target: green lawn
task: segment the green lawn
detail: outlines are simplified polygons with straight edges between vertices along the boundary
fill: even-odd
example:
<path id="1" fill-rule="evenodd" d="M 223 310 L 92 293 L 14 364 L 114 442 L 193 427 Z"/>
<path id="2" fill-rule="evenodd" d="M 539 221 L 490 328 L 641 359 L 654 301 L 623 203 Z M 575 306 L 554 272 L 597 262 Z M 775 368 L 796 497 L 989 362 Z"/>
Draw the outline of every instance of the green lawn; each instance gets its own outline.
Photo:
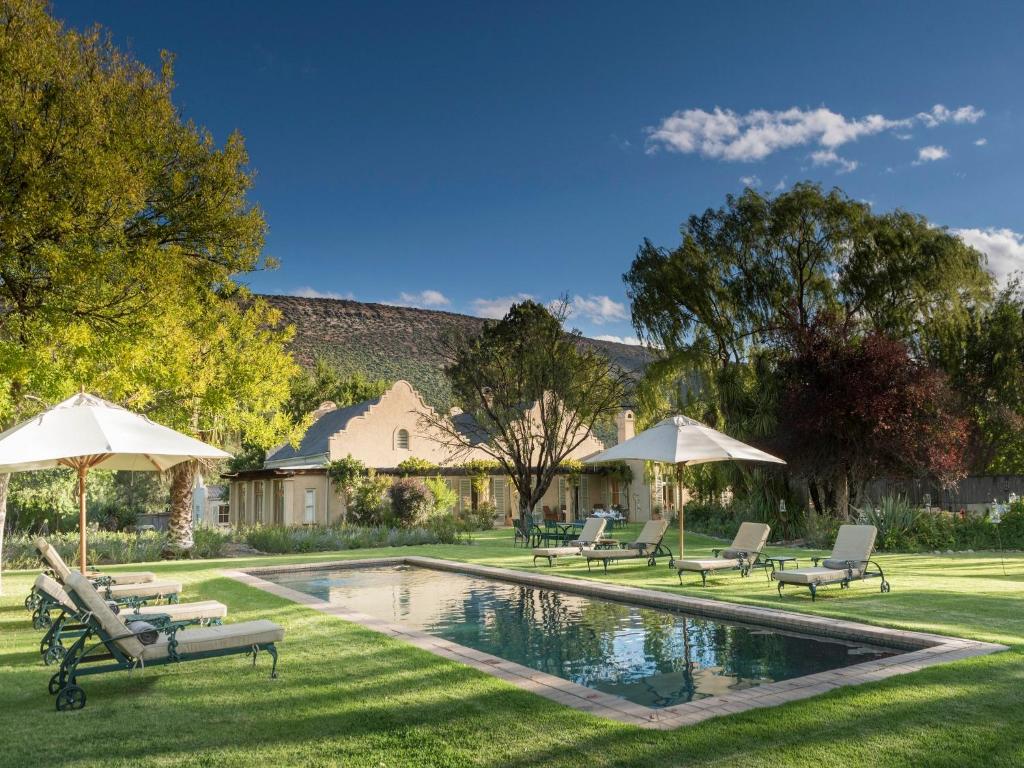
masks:
<path id="1" fill-rule="evenodd" d="M 894 589 L 882 596 L 875 582 L 853 584 L 849 591 L 827 590 L 813 606 L 806 592 L 793 592 L 781 600 L 762 575 L 720 577 L 703 590 L 692 576 L 681 589 L 669 569 L 621 563 L 591 577 L 676 592 L 1011 644 L 1012 651 L 943 666 L 782 706 L 712 720 L 672 732 L 653 732 L 605 720 L 561 706 L 471 669 L 354 625 L 243 586 L 218 574 L 219 568 L 397 554 L 417 554 L 529 569 L 530 558 L 510 545 L 509 531 L 481 535 L 471 546 L 436 546 L 254 559 L 152 564 L 148 568 L 186 582 L 185 600 L 216 598 L 229 605 L 231 621 L 268 617 L 287 626 L 277 681 L 268 680 L 269 659 L 263 655 L 255 671 L 242 656 L 84 680 L 89 705 L 81 712 L 57 713 L 45 688 L 52 670 L 41 665 L 37 652 L 38 638 L 22 605 L 35 573 L 7 572 L 0 604 L 0 766 L 200 765 L 277 767 L 287 765 L 417 766 L 784 766 L 1022 766 L 1024 760 L 1024 557 L 1018 553 L 1006 556 L 1004 576 L 998 555 L 880 556 Z M 562 575 L 587 578 L 586 566 L 564 564 L 549 570 Z M 687 538 L 691 553 L 713 546 L 711 540 L 696 535 Z"/>

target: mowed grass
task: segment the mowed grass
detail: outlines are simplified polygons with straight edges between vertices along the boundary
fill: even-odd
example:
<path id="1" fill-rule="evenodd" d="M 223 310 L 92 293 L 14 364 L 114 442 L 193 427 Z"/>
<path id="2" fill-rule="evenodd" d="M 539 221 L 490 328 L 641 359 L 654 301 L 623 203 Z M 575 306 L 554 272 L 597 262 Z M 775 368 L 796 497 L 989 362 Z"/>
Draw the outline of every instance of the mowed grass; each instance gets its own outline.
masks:
<path id="1" fill-rule="evenodd" d="M 940 556 L 880 555 L 894 591 L 880 595 L 876 582 L 855 583 L 848 591 L 825 590 L 814 605 L 805 591 L 793 591 L 781 599 L 760 571 L 745 580 L 732 573 L 709 582 L 707 590 L 691 575 L 681 588 L 672 570 L 627 563 L 613 564 L 607 576 L 578 562 L 536 569 L 576 578 L 592 578 L 675 592 L 1011 644 L 1011 651 L 945 665 L 874 684 L 845 688 L 801 702 L 717 719 L 671 732 L 654 732 L 613 722 L 563 707 L 480 672 L 343 621 L 238 584 L 218 573 L 221 568 L 414 553 L 524 569 L 533 568 L 526 551 L 512 548 L 508 530 L 480 535 L 470 546 L 436 546 L 238 560 L 151 564 L 146 567 L 185 583 L 184 600 L 217 598 L 229 606 L 231 622 L 267 617 L 286 626 L 278 680 L 268 680 L 269 658 L 262 655 L 255 670 L 243 656 L 81 679 L 89 700 L 84 711 L 57 714 L 45 687 L 53 670 L 38 661 L 38 639 L 22 603 L 36 573 L 7 572 L 0 604 L 0 766 L 263 766 L 310 765 L 393 766 L 771 766 L 1024 766 L 1024 555 L 1006 555 L 1004 570 L 998 554 Z M 688 553 L 706 552 L 717 543 L 701 536 L 688 536 Z"/>

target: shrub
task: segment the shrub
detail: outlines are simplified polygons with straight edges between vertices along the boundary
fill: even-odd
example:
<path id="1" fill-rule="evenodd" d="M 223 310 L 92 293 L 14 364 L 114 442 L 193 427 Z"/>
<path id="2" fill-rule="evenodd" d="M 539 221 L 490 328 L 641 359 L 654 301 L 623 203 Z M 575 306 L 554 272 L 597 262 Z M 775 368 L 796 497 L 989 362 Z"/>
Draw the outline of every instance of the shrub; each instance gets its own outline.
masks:
<path id="1" fill-rule="evenodd" d="M 464 510 L 461 516 L 462 528 L 467 531 L 479 531 L 490 530 L 493 528 L 494 518 L 497 513 L 495 505 L 489 502 L 484 502 L 479 504 L 476 510 Z"/>
<path id="2" fill-rule="evenodd" d="M 262 552 L 273 554 L 281 554 L 419 545 L 435 543 L 458 543 L 458 532 L 445 530 L 432 522 L 430 526 L 403 529 L 381 526 L 359 526 L 345 525 L 325 527 L 317 526 L 295 527 L 271 526 L 251 528 L 246 533 L 246 541 L 252 547 Z"/>
<path id="3" fill-rule="evenodd" d="M 122 563 L 158 561 L 166 539 L 166 533 L 153 531 L 138 533 L 99 531 L 89 531 L 87 542 L 87 562 L 91 565 L 105 565 Z M 14 533 L 7 536 L 4 543 L 2 567 L 11 569 L 36 568 L 40 566 L 39 556 L 32 542 L 33 535 L 25 533 Z M 199 528 L 195 532 L 196 545 L 191 553 L 192 557 L 204 558 L 221 556 L 224 546 L 231 538 L 231 534 L 214 529 Z M 49 534 L 47 540 L 71 567 L 78 566 L 78 532 Z"/>
<path id="4" fill-rule="evenodd" d="M 858 510 L 867 524 L 874 525 L 877 530 L 876 546 L 879 550 L 894 551 L 911 545 L 917 526 L 917 519 L 922 513 L 911 505 L 904 495 L 882 497 L 877 507 L 869 506 L 865 509 Z"/>
<path id="5" fill-rule="evenodd" d="M 687 503 L 684 508 L 685 516 L 685 524 L 687 529 L 725 538 L 732 538 L 738 529 L 740 521 L 736 519 L 733 508 L 715 503 Z"/>
<path id="6" fill-rule="evenodd" d="M 371 468 L 366 475 L 355 479 L 347 509 L 347 522 L 364 525 L 382 525 L 390 519 L 391 515 L 390 508 L 386 496 L 391 484 L 390 477 L 378 475 Z"/>
<path id="7" fill-rule="evenodd" d="M 391 485 L 388 491 L 390 501 L 391 511 L 399 525 L 403 527 L 411 527 L 425 523 L 434 511 L 434 498 L 427 486 L 422 480 L 410 477 L 395 480 Z"/>
<path id="8" fill-rule="evenodd" d="M 434 498 L 434 503 L 433 514 L 438 515 L 449 514 L 453 511 L 458 499 L 458 493 L 448 485 L 444 478 L 439 476 L 431 478 L 426 478 L 425 483 Z"/>

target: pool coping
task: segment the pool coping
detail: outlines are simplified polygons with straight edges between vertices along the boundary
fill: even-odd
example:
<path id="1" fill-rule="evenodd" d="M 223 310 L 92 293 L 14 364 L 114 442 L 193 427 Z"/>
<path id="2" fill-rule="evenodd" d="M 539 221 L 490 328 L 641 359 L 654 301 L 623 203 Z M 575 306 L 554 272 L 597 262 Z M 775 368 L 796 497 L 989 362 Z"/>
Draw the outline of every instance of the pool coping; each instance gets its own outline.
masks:
<path id="1" fill-rule="evenodd" d="M 445 658 L 457 661 L 564 705 L 610 719 L 642 727 L 669 730 L 716 717 L 808 698 L 840 687 L 878 681 L 940 664 L 1006 650 L 1008 646 L 935 634 L 887 628 L 843 620 L 687 596 L 615 584 L 418 556 L 399 556 L 226 570 L 221 573 L 242 583 L 401 640 Z M 410 565 L 466 574 L 615 601 L 686 612 L 690 614 L 894 648 L 904 652 L 897 655 L 783 681 L 759 685 L 729 693 L 662 708 L 651 708 L 419 631 L 338 606 L 299 591 L 262 579 L 260 575 L 293 572 L 362 568 L 389 565 Z"/>

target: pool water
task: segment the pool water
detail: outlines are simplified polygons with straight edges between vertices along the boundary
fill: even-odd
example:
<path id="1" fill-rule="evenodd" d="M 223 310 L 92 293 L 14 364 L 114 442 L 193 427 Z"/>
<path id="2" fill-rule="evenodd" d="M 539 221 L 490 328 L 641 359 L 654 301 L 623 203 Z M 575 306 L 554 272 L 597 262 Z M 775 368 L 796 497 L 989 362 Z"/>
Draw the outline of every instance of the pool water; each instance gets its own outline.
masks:
<path id="1" fill-rule="evenodd" d="M 649 707 L 663 707 L 895 655 L 899 651 L 733 623 L 462 574 L 411 566 L 389 566 L 365 568 L 271 574 L 263 578 L 346 608 L 455 642 Z"/>

